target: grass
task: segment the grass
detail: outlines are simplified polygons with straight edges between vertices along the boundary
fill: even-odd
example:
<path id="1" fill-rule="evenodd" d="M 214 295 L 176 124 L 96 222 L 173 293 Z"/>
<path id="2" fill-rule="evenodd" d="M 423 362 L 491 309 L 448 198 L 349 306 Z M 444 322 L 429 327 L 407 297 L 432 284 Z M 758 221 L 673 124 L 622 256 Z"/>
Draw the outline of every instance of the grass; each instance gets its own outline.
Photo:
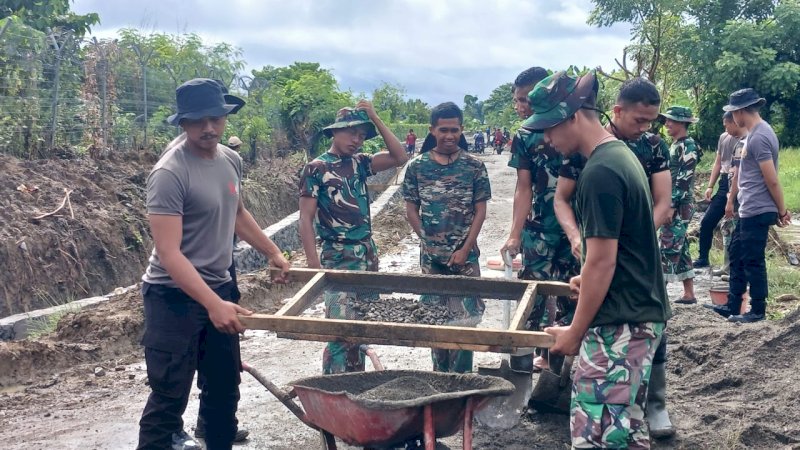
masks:
<path id="1" fill-rule="evenodd" d="M 791 211 L 795 213 L 800 212 L 800 148 L 793 147 L 781 150 L 779 154 L 779 180 L 782 185 L 786 207 Z"/>
<path id="2" fill-rule="evenodd" d="M 59 322 L 65 315 L 78 312 L 81 308 L 76 305 L 71 305 L 63 308 L 58 312 L 49 315 L 31 319 L 27 321 L 27 339 L 37 339 L 50 334 L 55 331 Z M 34 295 L 41 298 L 50 307 L 65 305 L 69 305 L 75 298 L 69 298 L 63 301 L 59 301 L 46 292 L 38 290 Z"/>

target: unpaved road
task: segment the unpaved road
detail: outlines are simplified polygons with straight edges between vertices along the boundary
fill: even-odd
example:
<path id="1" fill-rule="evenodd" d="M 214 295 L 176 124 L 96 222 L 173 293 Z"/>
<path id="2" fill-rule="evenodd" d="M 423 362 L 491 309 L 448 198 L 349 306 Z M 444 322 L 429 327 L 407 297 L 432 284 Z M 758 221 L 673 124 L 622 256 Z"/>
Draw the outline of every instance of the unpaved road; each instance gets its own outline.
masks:
<path id="1" fill-rule="evenodd" d="M 698 306 L 677 307 L 671 327 L 669 378 L 670 403 L 679 434 L 674 441 L 656 444 L 654 448 L 735 448 L 794 449 L 800 440 L 796 402 L 800 395 L 796 380 L 800 365 L 797 355 L 800 336 L 800 313 L 791 314 L 785 321 L 741 326 L 730 325 Z M 78 366 L 55 377 L 45 376 L 30 385 L 0 391 L 0 440 L 7 449 L 111 449 L 136 447 L 138 420 L 149 390 L 140 353 L 104 364 L 106 376 L 95 377 L 92 371 L 97 364 Z M 318 434 L 305 426 L 249 375 L 243 374 L 239 412 L 240 425 L 252 431 L 250 440 L 236 449 L 318 449 Z M 242 345 L 243 359 L 260 370 L 280 386 L 298 378 L 320 374 L 323 343 L 283 340 L 266 331 L 248 331 Z M 512 430 L 502 431 L 475 428 L 475 449 L 569 449 L 568 420 L 563 416 L 534 414 Z M 509 226 L 515 177 L 513 170 L 506 167 L 508 155 L 483 155 L 492 183 L 493 196 L 479 241 L 483 268 L 488 257 L 496 255 L 506 237 Z M 429 350 L 400 347 L 377 347 L 386 368 L 431 370 Z M 392 253 L 381 255 L 381 271 L 419 272 L 417 242 L 409 235 L 390 248 Z M 482 326 L 497 326 L 501 314 L 498 302 L 489 302 Z M 186 429 L 192 432 L 198 404 L 194 391 L 185 415 Z M 698 299 L 707 303 L 708 276 L 696 278 Z M 476 354 L 475 364 L 497 364 L 499 354 Z M 450 448 L 461 448 L 460 435 L 443 441 Z M 680 296 L 680 285 L 669 285 L 671 299 Z M 501 276 L 500 272 L 484 270 L 484 276 Z"/>

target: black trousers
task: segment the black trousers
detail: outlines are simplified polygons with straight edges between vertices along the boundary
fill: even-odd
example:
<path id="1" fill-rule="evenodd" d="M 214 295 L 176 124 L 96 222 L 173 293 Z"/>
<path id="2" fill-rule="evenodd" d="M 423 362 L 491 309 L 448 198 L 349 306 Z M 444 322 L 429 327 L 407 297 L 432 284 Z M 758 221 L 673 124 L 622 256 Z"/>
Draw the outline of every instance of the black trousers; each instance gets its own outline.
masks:
<path id="1" fill-rule="evenodd" d="M 668 337 L 666 329 L 661 337 L 661 339 L 653 358 L 652 364 L 663 364 L 667 362 L 667 343 Z"/>
<path id="2" fill-rule="evenodd" d="M 741 303 L 741 299 L 749 284 L 751 301 L 751 310 L 758 314 L 764 314 L 768 292 L 768 286 L 765 255 L 769 229 L 777 221 L 777 213 L 772 212 L 746 218 L 740 218 L 734 231 L 730 245 L 730 272 L 728 306 L 738 312 Z"/>
<path id="3" fill-rule="evenodd" d="M 700 223 L 699 248 L 699 255 L 698 259 L 707 260 L 712 243 L 714 230 L 724 216 L 727 201 L 728 187 L 728 179 L 726 174 L 720 175 L 719 185 L 719 189 L 711 199 L 710 203 Z"/>
<path id="4" fill-rule="evenodd" d="M 138 449 L 161 449 L 170 448 L 172 434 L 180 431 L 183 427 L 182 415 L 187 405 L 195 371 L 203 381 L 199 415 L 206 421 L 206 449 L 230 449 L 237 429 L 236 412 L 238 404 L 241 363 L 238 334 L 230 335 L 218 332 L 211 322 L 205 308 L 178 289 L 144 283 L 142 290 L 144 300 L 145 330 L 143 339 L 149 384 L 152 390 L 141 417 Z M 228 283 L 214 290 L 222 299 L 234 301 L 235 283 Z"/>

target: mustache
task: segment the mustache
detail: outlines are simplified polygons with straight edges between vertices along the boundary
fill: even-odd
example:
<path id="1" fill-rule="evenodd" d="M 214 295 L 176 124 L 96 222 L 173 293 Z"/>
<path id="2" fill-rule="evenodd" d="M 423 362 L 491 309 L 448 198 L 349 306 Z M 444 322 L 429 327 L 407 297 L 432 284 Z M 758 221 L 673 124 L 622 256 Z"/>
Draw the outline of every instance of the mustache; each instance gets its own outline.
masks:
<path id="1" fill-rule="evenodd" d="M 203 134 L 200 139 L 207 140 L 217 139 L 219 136 L 214 134 Z"/>

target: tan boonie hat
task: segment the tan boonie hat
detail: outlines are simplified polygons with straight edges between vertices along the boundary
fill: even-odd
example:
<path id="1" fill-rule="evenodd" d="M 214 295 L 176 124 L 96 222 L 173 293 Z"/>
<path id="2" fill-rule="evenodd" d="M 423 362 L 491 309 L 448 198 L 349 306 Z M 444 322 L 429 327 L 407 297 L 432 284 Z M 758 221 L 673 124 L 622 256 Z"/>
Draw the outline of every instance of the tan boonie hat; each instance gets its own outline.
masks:
<path id="1" fill-rule="evenodd" d="M 228 147 L 236 147 L 241 146 L 242 142 L 237 136 L 231 136 L 228 141 Z"/>

